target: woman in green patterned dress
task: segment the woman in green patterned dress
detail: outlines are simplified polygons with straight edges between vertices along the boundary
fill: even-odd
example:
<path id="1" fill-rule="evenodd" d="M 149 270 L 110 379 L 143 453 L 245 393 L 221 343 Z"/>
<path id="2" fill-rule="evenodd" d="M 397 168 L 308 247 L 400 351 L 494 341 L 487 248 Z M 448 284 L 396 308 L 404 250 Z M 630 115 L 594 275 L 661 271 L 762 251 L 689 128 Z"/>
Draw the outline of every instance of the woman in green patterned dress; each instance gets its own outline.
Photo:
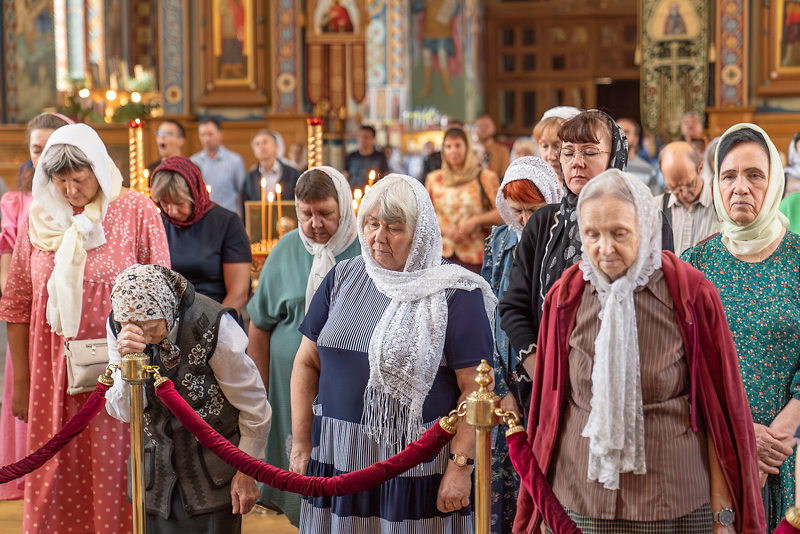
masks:
<path id="1" fill-rule="evenodd" d="M 800 422 L 800 236 L 788 231 L 788 221 L 778 210 L 785 184 L 779 153 L 765 132 L 753 124 L 739 124 L 730 128 L 722 137 L 717 148 L 713 191 L 715 207 L 720 218 L 720 233 L 683 254 L 684 259 L 703 272 L 719 291 L 738 353 L 740 369 L 752 412 L 759 458 L 763 498 L 770 533 L 777 527 L 787 508 L 794 505 L 795 493 L 793 449 L 795 445 L 794 433 Z"/>

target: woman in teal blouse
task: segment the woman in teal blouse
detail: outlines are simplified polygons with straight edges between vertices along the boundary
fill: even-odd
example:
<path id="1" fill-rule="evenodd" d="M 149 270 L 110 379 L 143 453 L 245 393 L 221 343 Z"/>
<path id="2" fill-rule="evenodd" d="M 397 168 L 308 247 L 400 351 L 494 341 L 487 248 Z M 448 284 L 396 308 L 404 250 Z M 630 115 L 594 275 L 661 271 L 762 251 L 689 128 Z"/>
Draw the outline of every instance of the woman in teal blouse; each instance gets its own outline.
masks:
<path id="1" fill-rule="evenodd" d="M 779 153 L 765 132 L 753 124 L 740 124 L 730 128 L 722 137 L 717 149 L 713 191 L 716 210 L 720 217 L 719 234 L 682 254 L 684 259 L 703 272 L 719 291 L 738 354 L 740 370 L 751 408 L 758 451 L 764 502 L 770 533 L 774 530 L 788 507 L 794 505 L 795 493 L 793 449 L 795 445 L 794 433 L 800 422 L 800 236 L 788 231 L 788 221 L 778 210 L 785 184 Z"/>
<path id="2" fill-rule="evenodd" d="M 331 167 L 317 167 L 303 173 L 298 180 L 295 191 L 295 198 L 299 227 L 283 236 L 271 251 L 264 265 L 256 292 L 247 307 L 250 318 L 248 354 L 255 362 L 267 387 L 273 411 L 272 428 L 267 442 L 266 461 L 275 466 L 288 470 L 291 447 L 290 381 L 294 360 L 303 336 L 298 330 L 312 297 L 327 273 L 337 262 L 360 254 L 355 217 L 350 204 L 350 187 L 343 175 Z M 284 513 L 293 525 L 298 526 L 301 496 L 261 485 L 260 505 Z"/>

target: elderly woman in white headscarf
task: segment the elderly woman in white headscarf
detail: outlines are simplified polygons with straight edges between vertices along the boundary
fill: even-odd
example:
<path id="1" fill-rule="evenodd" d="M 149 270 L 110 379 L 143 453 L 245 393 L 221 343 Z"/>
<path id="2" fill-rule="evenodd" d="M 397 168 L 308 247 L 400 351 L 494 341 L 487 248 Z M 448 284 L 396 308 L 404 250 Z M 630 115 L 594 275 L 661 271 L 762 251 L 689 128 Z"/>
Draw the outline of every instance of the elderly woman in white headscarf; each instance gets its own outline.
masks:
<path id="1" fill-rule="evenodd" d="M 318 476 L 330 476 L 367 467 L 400 451 L 477 388 L 475 369 L 482 359 L 491 360 L 493 351 L 492 325 L 496 301 L 487 283 L 479 276 L 442 258 L 442 242 L 434 209 L 425 188 L 415 179 L 401 175 L 388 175 L 365 195 L 358 217 L 358 232 L 363 255 L 338 263 L 319 287 L 300 329 L 304 337 L 296 357 L 291 384 L 293 429 L 291 471 Z M 377 533 L 472 533 L 473 523 L 470 502 L 472 468 L 474 461 L 474 431 L 460 426 L 452 442 L 431 460 L 370 491 L 344 497 L 303 499 L 299 531 L 304 533 L 358 531 Z"/>
<path id="2" fill-rule="evenodd" d="M 719 234 L 683 254 L 683 258 L 703 273 L 719 290 L 736 346 L 742 376 L 753 417 L 762 480 L 764 504 L 771 533 L 795 499 L 794 434 L 800 422 L 800 266 L 800 236 L 787 230 L 788 220 L 779 210 L 785 182 L 779 153 L 765 132 L 755 124 L 734 125 L 722 137 L 717 147 L 713 191 L 715 208 L 720 217 Z"/>
<path id="3" fill-rule="evenodd" d="M 563 195 L 558 176 L 550 165 L 538 157 L 523 157 L 513 161 L 506 172 L 496 198 L 497 209 L 506 224 L 494 228 L 486 243 L 482 275 L 489 283 L 496 297 L 500 300 L 509 282 L 508 278 L 519 237 L 525 225 L 532 214 L 545 205 L 559 203 Z M 509 532 L 513 521 L 519 484 L 519 478 L 510 461 L 504 433 L 495 431 L 493 435 L 492 476 L 492 533 L 499 534 Z M 500 327 L 498 315 L 495 319 L 495 391 L 501 398 L 501 406 L 506 410 L 513 410 L 521 415 L 523 406 L 518 406 L 519 399 L 515 376 L 515 370 L 518 363 L 516 353 L 511 348 L 506 334 Z"/>
<path id="4" fill-rule="evenodd" d="M 317 289 L 336 262 L 354 257 L 362 252 L 357 238 L 356 219 L 351 206 L 351 189 L 346 179 L 338 170 L 321 165 L 305 172 L 299 178 L 295 192 L 295 202 L 300 226 L 282 237 L 272 250 L 265 263 L 254 295 L 247 307 L 250 317 L 248 354 L 257 364 L 272 399 L 274 412 L 271 433 L 267 443 L 266 462 L 288 470 L 292 436 L 289 385 L 295 356 L 301 344 L 302 336 L 299 330 L 307 309 Z M 299 525 L 301 496 L 262 485 L 259 504 L 283 512 L 294 526 Z"/>
<path id="5" fill-rule="evenodd" d="M 716 289 L 701 273 L 661 248 L 662 216 L 648 188 L 632 174 L 609 169 L 584 186 L 576 207 L 583 254 L 580 262 L 566 270 L 547 295 L 538 347 L 528 432 L 533 451 L 557 498 L 583 532 L 690 532 L 694 533 L 765 532 L 765 522 L 758 489 L 757 456 L 746 395 L 738 370 L 734 345 Z M 542 517 L 522 488 L 514 532 L 536 533 Z"/>
<path id="6" fill-rule="evenodd" d="M 105 323 L 110 311 L 110 292 L 117 274 L 133 263 L 171 264 L 164 228 L 153 203 L 145 196 L 122 187 L 122 177 L 96 132 L 84 124 L 63 126 L 54 132 L 47 142 L 34 175 L 32 191 L 34 199 L 27 224 L 22 226 L 15 246 L 9 278 L 0 305 L 0 320 L 8 322 L 8 335 L 14 367 L 13 414 L 29 422 L 28 451 L 38 449 L 68 421 L 88 399 L 88 393 L 68 394 L 67 363 L 65 359 L 65 341 L 77 348 L 105 338 Z M 101 413 L 26 485 L 23 531 L 119 533 L 129 531 L 131 509 L 124 495 L 128 441 L 124 424 Z"/>

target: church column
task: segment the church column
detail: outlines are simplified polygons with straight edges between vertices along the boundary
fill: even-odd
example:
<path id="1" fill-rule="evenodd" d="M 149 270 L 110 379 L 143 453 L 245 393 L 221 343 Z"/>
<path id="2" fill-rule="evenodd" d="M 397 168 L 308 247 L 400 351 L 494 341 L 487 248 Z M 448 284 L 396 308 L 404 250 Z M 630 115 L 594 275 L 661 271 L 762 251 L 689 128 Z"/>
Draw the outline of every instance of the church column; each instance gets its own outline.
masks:
<path id="1" fill-rule="evenodd" d="M 273 73 L 271 77 L 273 113 L 278 114 L 296 114 L 301 112 L 303 103 L 302 95 L 303 79 L 302 72 L 303 64 L 299 18 L 301 14 L 300 0 L 271 0 L 270 14 L 273 18 L 271 22 L 271 42 Z"/>
<path id="2" fill-rule="evenodd" d="M 189 59 L 190 55 L 187 32 L 189 28 L 188 5 L 187 0 L 161 0 L 159 4 L 159 55 L 161 60 L 159 82 L 162 95 L 162 108 L 165 116 L 181 116 L 188 115 L 190 111 L 188 98 L 190 78 L 189 73 Z"/>

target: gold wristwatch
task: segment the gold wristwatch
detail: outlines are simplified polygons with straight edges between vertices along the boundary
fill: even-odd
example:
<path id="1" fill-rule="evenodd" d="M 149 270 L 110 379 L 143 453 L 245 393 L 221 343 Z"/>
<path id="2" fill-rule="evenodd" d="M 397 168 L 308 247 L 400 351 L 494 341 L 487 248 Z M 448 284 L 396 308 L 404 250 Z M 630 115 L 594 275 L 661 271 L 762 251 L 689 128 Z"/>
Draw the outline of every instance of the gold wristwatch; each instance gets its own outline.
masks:
<path id="1" fill-rule="evenodd" d="M 471 466 L 474 465 L 474 459 L 469 458 L 463 454 L 451 454 L 449 458 L 459 467 Z"/>

